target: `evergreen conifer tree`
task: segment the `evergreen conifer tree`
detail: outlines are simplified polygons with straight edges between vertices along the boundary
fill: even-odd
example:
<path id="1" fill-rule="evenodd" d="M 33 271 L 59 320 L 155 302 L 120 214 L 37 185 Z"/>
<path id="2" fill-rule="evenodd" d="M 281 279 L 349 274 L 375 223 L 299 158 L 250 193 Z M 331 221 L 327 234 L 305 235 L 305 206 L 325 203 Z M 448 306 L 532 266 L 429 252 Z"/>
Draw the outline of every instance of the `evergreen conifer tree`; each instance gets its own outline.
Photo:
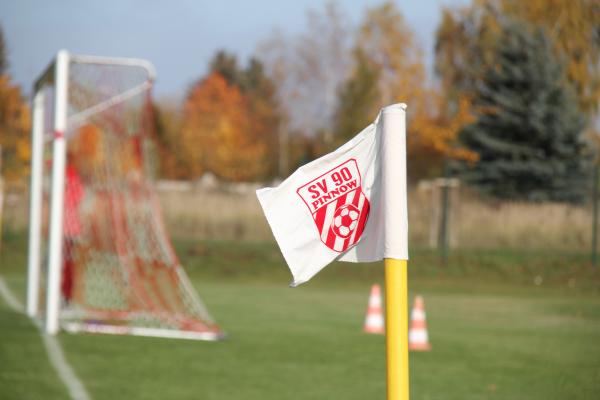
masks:
<path id="1" fill-rule="evenodd" d="M 589 163 L 581 133 L 585 125 L 585 120 L 572 90 L 565 79 L 564 63 L 554 55 L 551 42 L 542 30 L 532 30 L 519 22 L 511 21 L 503 24 L 503 31 L 497 46 L 493 66 L 487 70 L 477 90 L 475 102 L 477 113 L 475 122 L 465 127 L 461 133 L 461 139 L 467 147 L 479 154 L 480 160 L 473 166 L 463 166 L 462 173 L 464 179 L 492 197 L 536 201 L 554 201 L 581 202 L 585 195 Z"/>

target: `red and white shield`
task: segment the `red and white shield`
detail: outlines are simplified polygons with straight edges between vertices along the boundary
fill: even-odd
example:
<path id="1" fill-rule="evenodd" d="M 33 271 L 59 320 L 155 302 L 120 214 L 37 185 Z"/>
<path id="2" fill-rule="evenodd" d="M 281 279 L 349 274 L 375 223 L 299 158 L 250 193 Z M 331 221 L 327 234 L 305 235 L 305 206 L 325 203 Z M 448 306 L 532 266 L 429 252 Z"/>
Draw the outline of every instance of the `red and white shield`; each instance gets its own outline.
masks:
<path id="1" fill-rule="evenodd" d="M 368 200 L 362 190 L 360 173 L 355 159 L 350 159 L 345 162 L 298 188 L 297 192 L 308 208 L 312 215 L 322 242 L 331 249 L 338 252 L 342 252 L 358 242 L 360 238 L 369 215 L 370 205 Z"/>

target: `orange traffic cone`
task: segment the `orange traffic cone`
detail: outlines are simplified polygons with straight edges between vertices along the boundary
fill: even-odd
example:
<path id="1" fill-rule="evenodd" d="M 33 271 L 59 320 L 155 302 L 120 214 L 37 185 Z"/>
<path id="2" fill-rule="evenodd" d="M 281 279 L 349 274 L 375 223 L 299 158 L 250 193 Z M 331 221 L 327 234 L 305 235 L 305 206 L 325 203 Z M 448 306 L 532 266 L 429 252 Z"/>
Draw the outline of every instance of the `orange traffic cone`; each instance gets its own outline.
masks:
<path id="1" fill-rule="evenodd" d="M 409 331 L 409 349 L 419 351 L 427 351 L 431 349 L 428 338 L 428 334 L 426 324 L 426 315 L 424 307 L 424 302 L 421 295 L 416 296 L 411 314 L 411 323 Z"/>
<path id="2" fill-rule="evenodd" d="M 372 285 L 364 327 L 364 331 L 368 333 L 377 334 L 381 334 L 385 333 L 384 320 L 382 309 L 382 303 L 381 290 L 378 284 Z"/>

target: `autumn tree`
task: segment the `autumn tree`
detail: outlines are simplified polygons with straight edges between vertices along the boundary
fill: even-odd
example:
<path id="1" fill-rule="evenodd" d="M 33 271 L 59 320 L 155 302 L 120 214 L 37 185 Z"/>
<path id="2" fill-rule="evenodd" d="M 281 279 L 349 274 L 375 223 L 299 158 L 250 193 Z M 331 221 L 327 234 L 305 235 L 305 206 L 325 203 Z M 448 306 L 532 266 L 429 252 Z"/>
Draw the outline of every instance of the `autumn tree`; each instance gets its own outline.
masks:
<path id="1" fill-rule="evenodd" d="M 440 79 L 441 88 L 446 95 L 446 113 L 451 114 L 457 111 L 459 98 L 473 95 L 485 69 L 491 64 L 494 56 L 494 47 L 500 30 L 496 12 L 483 5 L 479 7 L 473 5 L 454 9 L 443 8 L 441 21 L 436 32 L 434 71 Z"/>
<path id="2" fill-rule="evenodd" d="M 450 95 L 450 106 L 456 105 L 457 93 L 473 93 L 494 55 L 494 48 L 499 38 L 501 21 L 507 18 L 520 20 L 529 25 L 530 29 L 545 28 L 556 54 L 567 59 L 566 74 L 576 91 L 579 106 L 590 118 L 597 113 L 600 97 L 600 8 L 600 4 L 594 0 L 474 0 L 470 6 L 451 9 L 444 9 L 441 22 L 436 32 L 436 71 L 442 82 L 443 87 Z"/>
<path id="3" fill-rule="evenodd" d="M 9 181 L 15 181 L 22 178 L 28 173 L 29 169 L 30 150 L 29 141 L 30 118 L 29 109 L 22 95 L 20 88 L 12 83 L 6 71 L 7 61 L 5 50 L 3 33 L 0 28 L 0 143 L 2 154 L 2 175 Z"/>
<path id="4" fill-rule="evenodd" d="M 427 177 L 439 176 L 446 158 L 475 160 L 476 154 L 460 146 L 456 140 L 460 129 L 466 123 L 470 121 L 469 98 L 461 99 L 458 112 L 448 116 L 444 111 L 444 96 L 437 87 L 427 82 L 422 52 L 411 30 L 400 12 L 392 2 L 387 2 L 366 12 L 365 19 L 360 27 L 354 53 L 354 67 L 349 78 L 340 89 L 334 127 L 338 144 L 347 140 L 373 121 L 379 109 L 386 105 L 398 102 L 408 102 L 408 135 L 407 139 L 409 170 L 409 179 L 416 180 Z"/>
<path id="5" fill-rule="evenodd" d="M 166 101 L 153 104 L 154 134 L 152 139 L 156 145 L 158 156 L 159 174 L 162 178 L 173 179 L 185 179 L 189 177 L 189 171 L 184 161 L 180 156 L 182 123 L 182 112 L 177 104 Z"/>
<path id="6" fill-rule="evenodd" d="M 245 71 L 245 94 L 248 101 L 248 110 L 251 117 L 249 129 L 267 146 L 268 156 L 262 159 L 266 166 L 266 171 L 264 177 L 270 178 L 278 175 L 279 158 L 279 154 L 281 150 L 279 144 L 279 132 L 281 127 L 282 117 L 281 107 L 276 97 L 276 90 L 274 82 L 266 75 L 263 64 L 257 58 L 252 58 L 248 66 Z"/>
<path id="7" fill-rule="evenodd" d="M 220 74 L 230 85 L 238 88 L 246 100 L 249 123 L 248 129 L 260 140 L 266 145 L 270 156 L 261 161 L 266 162 L 265 175 L 260 178 L 276 176 L 277 172 L 277 163 L 279 150 L 278 141 L 278 135 L 281 118 L 280 106 L 276 98 L 276 88 L 272 79 L 267 76 L 262 62 L 255 57 L 251 57 L 245 69 L 239 66 L 235 55 L 220 50 L 213 59 L 210 65 L 211 72 Z"/>
<path id="8" fill-rule="evenodd" d="M 531 24 L 536 27 L 544 28 L 548 34 L 557 55 L 566 59 L 566 74 L 576 92 L 580 107 L 588 116 L 597 114 L 600 103 L 600 3 L 596 0 L 531 0 L 527 1 L 511 0 L 495 0 L 500 2 L 499 7 L 502 11 L 513 18 L 518 18 Z"/>
<path id="9" fill-rule="evenodd" d="M 448 163 L 457 161 L 471 164 L 479 159 L 479 155 L 459 142 L 459 135 L 464 126 L 474 120 L 470 98 L 466 97 L 459 98 L 455 113 L 449 114 L 446 109 L 446 95 L 436 87 L 430 87 L 424 92 L 424 96 L 420 100 L 420 110 L 418 115 L 412 120 L 407 141 L 407 155 L 413 181 L 424 178 L 435 178 L 443 174 Z"/>
<path id="10" fill-rule="evenodd" d="M 184 104 L 184 120 L 180 143 L 180 154 L 191 178 L 196 178 L 207 172 L 211 172 L 221 179 L 235 181 L 251 180 L 265 175 L 265 160 L 268 148 L 260 133 L 253 128 L 252 120 L 249 110 L 248 100 L 237 86 L 229 84 L 225 78 L 217 72 L 213 72 L 192 88 Z"/>
<path id="11" fill-rule="evenodd" d="M 422 51 L 416 40 L 415 36 L 397 6 L 390 0 L 381 5 L 368 10 L 359 30 L 356 46 L 365 56 L 380 75 L 378 85 L 382 106 L 399 101 L 408 101 L 420 97 L 426 80 L 426 76 Z"/>
<path id="12" fill-rule="evenodd" d="M 8 181 L 13 181 L 23 177 L 29 172 L 29 160 L 30 156 L 29 137 L 30 121 L 29 110 L 23 98 L 19 87 L 11 83 L 10 79 L 8 75 L 0 75 L 0 145 L 2 149 L 2 174 Z"/>
<path id="13" fill-rule="evenodd" d="M 238 65 L 237 57 L 233 54 L 231 54 L 224 50 L 218 50 L 217 52 L 211 61 L 209 67 L 210 72 L 220 74 L 230 85 L 234 85 L 242 88 L 244 79 L 243 74 Z"/>
<path id="14" fill-rule="evenodd" d="M 245 68 L 239 66 L 236 55 L 223 51 L 218 51 L 210 62 L 208 75 L 191 88 L 182 111 L 177 104 L 164 100 L 153 105 L 155 129 L 153 138 L 159 155 L 160 175 L 165 178 L 178 179 L 196 179 L 206 172 L 211 172 L 223 179 L 234 181 L 264 179 L 274 176 L 277 165 L 277 133 L 279 109 L 275 99 L 275 86 L 264 72 L 262 64 L 252 57 Z M 239 162 L 232 158 L 232 154 L 237 154 Z M 247 164 L 249 168 L 241 168 L 237 165 Z M 215 98 L 211 105 L 211 95 Z"/>

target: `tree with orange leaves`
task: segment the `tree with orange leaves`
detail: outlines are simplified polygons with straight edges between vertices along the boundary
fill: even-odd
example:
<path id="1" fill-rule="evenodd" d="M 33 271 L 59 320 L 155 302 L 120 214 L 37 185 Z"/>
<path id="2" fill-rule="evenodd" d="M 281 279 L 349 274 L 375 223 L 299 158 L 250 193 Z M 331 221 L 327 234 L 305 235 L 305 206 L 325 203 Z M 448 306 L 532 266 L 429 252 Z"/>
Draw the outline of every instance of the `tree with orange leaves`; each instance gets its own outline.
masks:
<path id="1" fill-rule="evenodd" d="M 450 95 L 450 100 L 456 100 L 457 93 L 464 92 L 473 93 L 482 79 L 484 71 L 488 69 L 493 61 L 496 47 L 501 36 L 501 22 L 508 18 L 522 21 L 531 29 L 544 29 L 552 42 L 555 53 L 566 62 L 566 77 L 575 90 L 579 106 L 589 118 L 597 115 L 600 101 L 600 3 L 596 0 L 474 0 L 468 5 L 460 7 L 443 9 L 441 22 L 437 29 L 435 50 L 436 54 L 435 67 L 445 89 Z"/>
<path id="2" fill-rule="evenodd" d="M 0 146 L 2 153 L 0 158 L 2 161 L 2 169 L 1 173 L 8 182 L 19 180 L 28 174 L 29 168 L 30 151 L 29 140 L 30 118 L 29 108 L 24 100 L 19 87 L 11 83 L 11 79 L 6 72 L 6 58 L 3 34 L 0 28 Z"/>
<path id="3" fill-rule="evenodd" d="M 255 139 L 265 144 L 268 148 L 269 156 L 262 160 L 264 164 L 264 174 L 254 177 L 260 179 L 267 178 L 277 175 L 279 165 L 281 147 L 279 140 L 281 117 L 281 107 L 276 98 L 276 88 L 274 82 L 266 74 L 263 63 L 252 56 L 245 68 L 238 65 L 236 56 L 225 51 L 218 51 L 211 62 L 210 69 L 211 73 L 218 73 L 223 76 L 229 85 L 238 88 L 246 100 L 247 112 L 249 120 L 248 130 Z"/>
<path id="4" fill-rule="evenodd" d="M 382 106 L 396 102 L 407 102 L 409 123 L 407 141 L 410 178 L 416 180 L 441 174 L 444 162 L 448 159 L 457 159 L 471 161 L 475 161 L 478 155 L 458 145 L 458 133 L 463 126 L 471 121 L 470 104 L 468 97 L 461 98 L 457 112 L 450 115 L 445 110 L 446 94 L 435 87 L 427 84 L 422 52 L 403 16 L 393 2 L 387 2 L 382 5 L 368 11 L 365 20 L 360 29 L 354 54 L 355 66 L 353 71 L 338 93 L 338 106 L 335 116 L 334 130 L 339 143 L 347 140 L 372 121 L 374 115 Z"/>
<path id="5" fill-rule="evenodd" d="M 254 128 L 249 110 L 249 101 L 236 86 L 230 85 L 220 73 L 214 71 L 192 88 L 184 104 L 184 121 L 179 144 L 180 155 L 189 172 L 189 177 L 196 178 L 207 172 L 211 172 L 221 179 L 235 181 L 253 180 L 266 174 L 264 160 L 267 154 L 267 145 Z"/>

